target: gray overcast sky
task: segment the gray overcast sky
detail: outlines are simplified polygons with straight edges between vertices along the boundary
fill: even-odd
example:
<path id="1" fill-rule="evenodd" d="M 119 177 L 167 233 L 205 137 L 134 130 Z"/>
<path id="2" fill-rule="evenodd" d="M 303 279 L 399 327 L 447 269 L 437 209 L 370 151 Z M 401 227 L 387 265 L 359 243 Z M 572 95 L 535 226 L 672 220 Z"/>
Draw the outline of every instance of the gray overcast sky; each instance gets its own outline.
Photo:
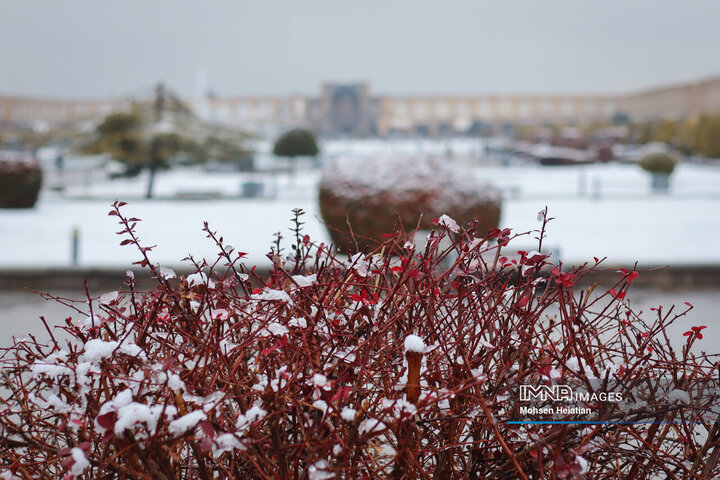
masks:
<path id="1" fill-rule="evenodd" d="M 137 91 L 148 87 L 162 79 L 184 95 L 195 95 L 206 76 L 207 86 L 220 95 L 244 94 L 315 93 L 323 81 L 368 80 L 374 93 L 402 93 L 621 92 L 669 82 L 697 79 L 720 73 L 720 1 L 714 0 L 363 0 L 351 2 L 338 0 L 0 0 L 0 92 L 69 97 L 93 97 Z"/>

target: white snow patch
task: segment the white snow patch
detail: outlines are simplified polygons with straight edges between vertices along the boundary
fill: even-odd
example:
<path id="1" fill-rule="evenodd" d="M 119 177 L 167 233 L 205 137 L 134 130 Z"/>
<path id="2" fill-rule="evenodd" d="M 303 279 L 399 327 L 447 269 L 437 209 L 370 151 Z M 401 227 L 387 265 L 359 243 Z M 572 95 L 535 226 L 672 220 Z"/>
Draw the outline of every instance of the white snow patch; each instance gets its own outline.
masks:
<path id="1" fill-rule="evenodd" d="M 162 405 L 147 405 L 135 402 L 132 402 L 117 409 L 117 420 L 114 427 L 114 431 L 116 435 L 120 435 L 126 430 L 132 430 L 137 424 L 145 424 L 149 433 L 154 434 L 156 429 L 157 423 L 164 410 L 165 418 L 172 418 L 177 413 L 177 409 L 171 405 L 164 406 Z"/>
<path id="2" fill-rule="evenodd" d="M 119 294 L 118 291 L 112 291 L 103 294 L 99 297 L 99 301 L 101 304 L 108 305 L 113 302 L 117 300 Z"/>
<path id="3" fill-rule="evenodd" d="M 268 412 L 262 408 L 257 404 L 247 410 L 245 414 L 240 414 L 236 422 L 236 427 L 238 431 L 238 434 L 243 433 L 250 425 L 252 423 L 263 418 Z"/>
<path id="4" fill-rule="evenodd" d="M 81 449 L 76 447 L 71 449 L 71 456 L 74 462 L 69 472 L 70 475 L 74 476 L 78 476 L 82 474 L 86 469 L 90 467 L 90 464 L 86 457 L 84 451 Z"/>
<path id="5" fill-rule="evenodd" d="M 443 213 L 438 220 L 438 224 L 444 226 L 454 233 L 458 233 L 460 230 L 460 228 L 455 220 Z"/>
<path id="6" fill-rule="evenodd" d="M 677 402 L 687 404 L 691 402 L 689 395 L 686 391 L 678 389 L 674 389 L 668 393 L 667 397 L 669 401 L 673 402 Z"/>
<path id="7" fill-rule="evenodd" d="M 173 421 L 167 426 L 170 433 L 176 436 L 181 435 L 192 429 L 201 421 L 207 419 L 207 416 L 205 412 L 201 410 L 196 410 L 185 415 Z"/>
<path id="8" fill-rule="evenodd" d="M 73 374 L 73 370 L 65 366 L 52 363 L 45 363 L 49 360 L 40 360 L 34 362 L 31 368 L 31 372 L 33 376 L 38 376 L 43 374 L 49 377 L 70 376 Z"/>
<path id="9" fill-rule="evenodd" d="M 197 272 L 192 274 L 187 277 L 187 282 L 188 286 L 206 285 L 210 288 L 214 288 L 215 284 L 213 280 L 210 280 L 204 272 Z"/>
<path id="10" fill-rule="evenodd" d="M 577 373 L 582 374 L 591 379 L 596 378 L 591 367 L 588 365 L 581 359 L 577 357 L 573 356 L 567 360 L 565 366 L 570 370 Z"/>
<path id="11" fill-rule="evenodd" d="M 93 363 L 97 363 L 104 359 L 109 358 L 116 350 L 125 354 L 145 360 L 146 356 L 142 350 L 138 345 L 131 343 L 125 343 L 121 344 L 116 341 L 105 341 L 101 339 L 92 339 L 85 343 L 85 350 L 81 360 Z"/>
<path id="12" fill-rule="evenodd" d="M 328 380 L 326 376 L 322 374 L 317 373 L 313 375 L 311 382 L 316 388 L 320 388 L 324 390 L 328 391 L 332 388 L 332 384 Z"/>
<path id="13" fill-rule="evenodd" d="M 324 415 L 325 414 L 327 413 L 328 407 L 327 403 L 323 400 L 315 400 L 312 405 L 315 408 L 322 411 Z"/>
<path id="14" fill-rule="evenodd" d="M 288 327 L 308 328 L 307 327 L 307 322 L 305 318 L 299 317 L 293 317 L 288 323 Z"/>
<path id="15" fill-rule="evenodd" d="M 213 456 L 218 457 L 223 453 L 227 451 L 231 451 L 235 449 L 241 450 L 245 448 L 241 441 L 237 437 L 235 434 L 229 433 L 225 433 L 219 435 L 214 438 L 212 448 Z"/>
<path id="16" fill-rule="evenodd" d="M 588 471 L 588 461 L 583 457 L 578 455 L 575 458 L 576 463 L 578 464 L 580 468 L 580 472 L 578 472 L 582 475 Z"/>
<path id="17" fill-rule="evenodd" d="M 289 333 L 289 329 L 285 326 L 277 322 L 273 322 L 273 323 L 268 324 L 267 329 L 272 335 L 279 336 L 285 335 Z"/>
<path id="18" fill-rule="evenodd" d="M 348 262 L 348 266 L 354 269 L 357 274 L 362 277 L 367 277 L 369 272 L 370 264 L 369 260 L 363 257 L 362 251 L 352 256 Z"/>
<path id="19" fill-rule="evenodd" d="M 159 273 L 161 277 L 167 280 L 177 277 L 175 272 L 172 268 L 166 267 L 161 266 L 159 269 Z"/>
<path id="20" fill-rule="evenodd" d="M 292 276 L 292 280 L 297 284 L 299 288 L 309 287 L 316 283 L 317 275 L 313 274 L 308 276 L 296 275 Z"/>
<path id="21" fill-rule="evenodd" d="M 385 424 L 381 420 L 370 418 L 372 419 L 367 419 L 362 422 L 361 423 L 358 430 L 361 435 L 368 433 L 377 433 L 387 428 Z"/>
<path id="22" fill-rule="evenodd" d="M 292 305 L 293 302 L 288 293 L 282 290 L 277 290 L 266 288 L 260 293 L 251 295 L 252 300 L 279 301 Z"/>
<path id="23" fill-rule="evenodd" d="M 348 422 L 352 422 L 356 416 L 357 412 L 355 409 L 348 407 L 344 407 L 341 412 L 341 416 L 344 420 Z"/>
<path id="24" fill-rule="evenodd" d="M 326 470 L 330 468 L 327 460 L 320 460 L 315 463 L 309 467 L 309 480 L 325 480 L 330 479 L 335 477 L 334 473 L 328 471 Z"/>
<path id="25" fill-rule="evenodd" d="M 423 339 L 416 335 L 411 334 L 406 337 L 404 342 L 405 352 L 413 351 L 412 352 L 424 353 L 426 347 Z"/>
<path id="26" fill-rule="evenodd" d="M 388 409 L 392 409 L 393 415 L 396 419 L 400 419 L 406 417 L 415 415 L 417 412 L 417 408 L 411 403 L 403 399 L 389 400 L 391 399 L 383 399 L 382 402 L 384 408 Z"/>

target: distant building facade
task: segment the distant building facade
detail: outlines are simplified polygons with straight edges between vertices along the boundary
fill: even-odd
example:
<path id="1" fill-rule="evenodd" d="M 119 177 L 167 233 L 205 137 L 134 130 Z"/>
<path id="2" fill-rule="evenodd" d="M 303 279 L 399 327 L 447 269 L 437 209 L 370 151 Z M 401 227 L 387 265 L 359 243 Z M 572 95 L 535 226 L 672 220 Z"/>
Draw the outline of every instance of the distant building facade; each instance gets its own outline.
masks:
<path id="1" fill-rule="evenodd" d="M 472 131 L 480 125 L 510 125 L 585 124 L 607 120 L 620 112 L 634 121 L 686 118 L 706 113 L 720 112 L 720 76 L 707 80 L 680 85 L 651 89 L 624 95 L 416 95 L 404 96 L 374 95 L 367 83 L 324 84 L 317 96 L 304 95 L 208 97 L 188 101 L 198 115 L 208 120 L 240 128 L 263 136 L 272 136 L 286 129 L 298 126 L 310 128 L 322 135 L 358 137 L 396 135 L 448 135 Z M 0 123 L 7 125 L 57 124 L 87 120 L 95 120 L 130 99 L 84 100 L 77 101 L 0 96 Z"/>

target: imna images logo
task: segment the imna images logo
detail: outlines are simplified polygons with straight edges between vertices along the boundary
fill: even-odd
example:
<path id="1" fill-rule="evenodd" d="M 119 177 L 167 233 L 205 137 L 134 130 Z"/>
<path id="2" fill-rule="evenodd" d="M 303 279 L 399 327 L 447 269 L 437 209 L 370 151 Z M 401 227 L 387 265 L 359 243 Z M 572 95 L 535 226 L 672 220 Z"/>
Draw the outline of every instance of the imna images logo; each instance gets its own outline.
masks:
<path id="1" fill-rule="evenodd" d="M 536 386 L 530 385 L 520 385 L 520 401 L 529 401 L 533 400 L 546 401 L 550 400 L 557 401 L 573 401 L 573 391 L 571 387 L 567 385 L 540 385 Z"/>
<path id="2" fill-rule="evenodd" d="M 622 401 L 623 397 L 621 392 L 575 392 L 571 386 L 567 385 L 520 385 L 520 401 L 528 402 L 533 401 L 559 401 L 571 402 L 575 401 L 582 402 L 594 402 L 598 401 L 617 402 Z"/>

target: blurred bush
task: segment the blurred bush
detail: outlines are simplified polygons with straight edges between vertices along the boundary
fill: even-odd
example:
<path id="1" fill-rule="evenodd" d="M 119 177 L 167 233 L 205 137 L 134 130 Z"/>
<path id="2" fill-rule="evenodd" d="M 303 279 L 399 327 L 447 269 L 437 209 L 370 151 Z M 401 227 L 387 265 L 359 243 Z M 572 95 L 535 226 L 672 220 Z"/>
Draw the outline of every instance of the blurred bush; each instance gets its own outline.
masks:
<path id="1" fill-rule="evenodd" d="M 39 166 L 34 162 L 22 160 L 6 160 L 0 159 L 0 208 L 32 208 L 37 201 L 42 182 L 42 172 Z"/>
<path id="2" fill-rule="evenodd" d="M 276 141 L 274 145 L 273 152 L 276 156 L 286 157 L 307 156 L 316 156 L 319 152 L 315 136 L 311 131 L 305 129 L 297 128 L 288 131 L 281 135 Z"/>
<path id="3" fill-rule="evenodd" d="M 383 241 L 383 235 L 394 230 L 399 219 L 405 231 L 415 230 L 446 213 L 460 223 L 475 223 L 477 234 L 482 237 L 490 230 L 498 226 L 501 210 L 501 198 L 499 191 L 445 165 L 422 158 L 409 160 L 404 158 L 378 160 L 350 159 L 337 161 L 326 169 L 321 180 L 319 193 L 321 214 L 328 227 L 331 238 L 337 245 L 353 250 L 371 247 Z"/>
<path id="4" fill-rule="evenodd" d="M 677 163 L 677 161 L 670 155 L 666 153 L 651 153 L 642 158 L 638 164 L 643 169 L 651 173 L 670 175 L 673 171 Z"/>

